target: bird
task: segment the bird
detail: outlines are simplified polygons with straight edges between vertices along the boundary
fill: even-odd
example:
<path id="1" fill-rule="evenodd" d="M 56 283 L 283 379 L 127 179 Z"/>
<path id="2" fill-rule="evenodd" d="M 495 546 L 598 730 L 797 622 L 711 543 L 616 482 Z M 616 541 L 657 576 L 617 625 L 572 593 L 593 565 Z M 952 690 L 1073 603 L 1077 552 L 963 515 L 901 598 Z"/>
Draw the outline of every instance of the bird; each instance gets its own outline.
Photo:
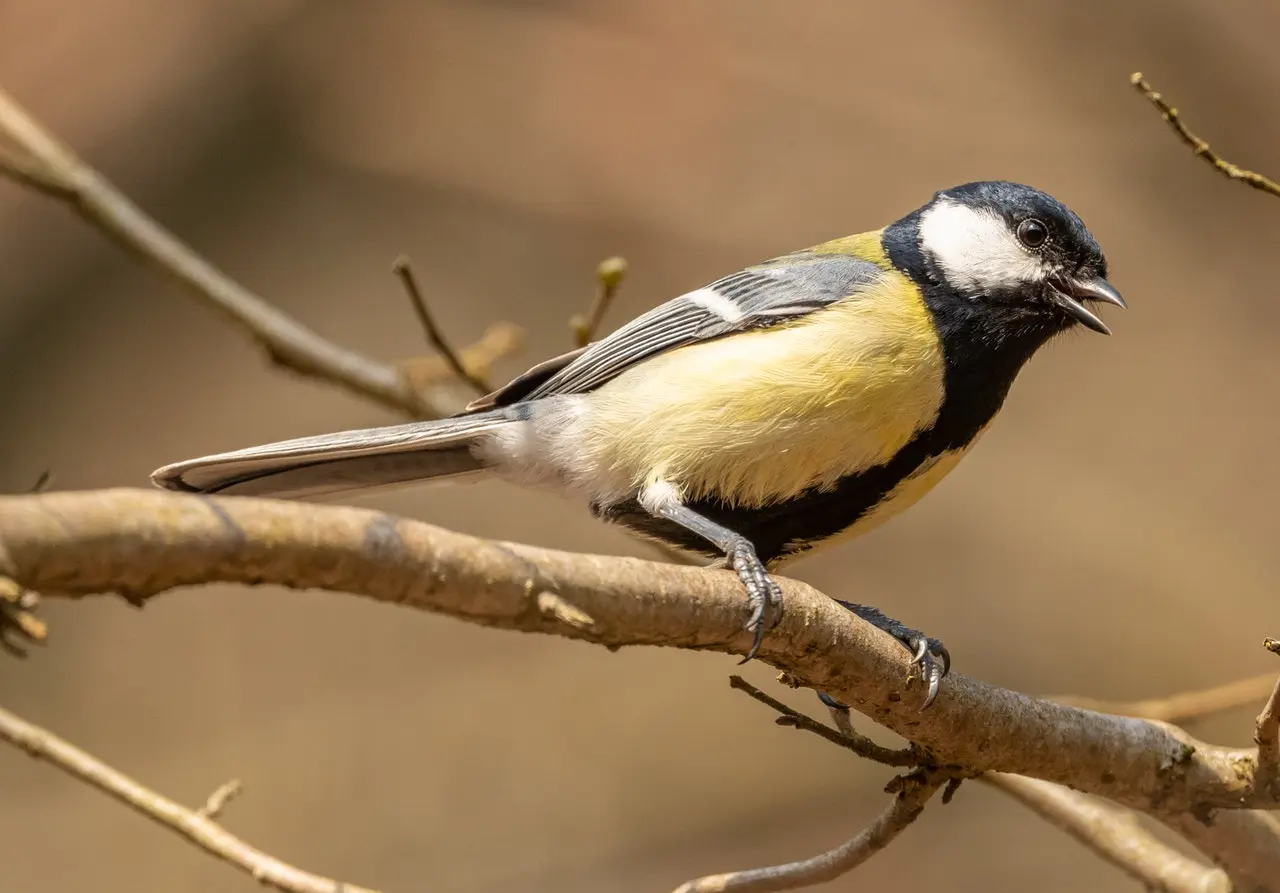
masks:
<path id="1" fill-rule="evenodd" d="M 1078 215 L 1046 192 L 1010 181 L 977 181 L 937 191 L 922 205 L 884 228 L 827 241 L 746 268 L 662 303 L 586 346 L 542 362 L 452 417 L 293 439 L 169 464 L 151 474 L 158 487 L 193 493 L 308 498 L 434 479 L 470 480 L 486 475 L 566 494 L 600 518 L 685 553 L 704 556 L 735 572 L 745 590 L 751 660 L 782 612 L 782 591 L 771 574 L 785 562 L 866 533 L 913 505 L 956 467 L 997 416 L 1016 377 L 1030 358 L 1057 335 L 1079 328 L 1110 334 L 1095 305 L 1128 306 L 1111 282 L 1102 248 Z M 839 602 L 900 641 L 928 685 L 924 708 L 932 703 L 952 661 L 944 644 L 868 606 Z"/>

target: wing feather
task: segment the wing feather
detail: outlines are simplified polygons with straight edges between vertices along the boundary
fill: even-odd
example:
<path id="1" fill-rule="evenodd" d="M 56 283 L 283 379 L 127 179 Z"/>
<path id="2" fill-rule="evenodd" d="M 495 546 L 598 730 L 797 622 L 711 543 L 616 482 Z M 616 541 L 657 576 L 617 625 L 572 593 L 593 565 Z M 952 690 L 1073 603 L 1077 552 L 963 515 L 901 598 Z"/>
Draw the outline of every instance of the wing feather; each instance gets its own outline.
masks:
<path id="1" fill-rule="evenodd" d="M 579 352 L 541 365 L 482 401 L 485 408 L 526 399 L 589 392 L 657 353 L 751 329 L 774 325 L 812 313 L 839 301 L 853 300 L 886 273 L 874 262 L 853 256 L 800 252 L 739 271 L 652 309 Z M 541 377 L 562 362 L 562 367 L 546 378 Z"/>

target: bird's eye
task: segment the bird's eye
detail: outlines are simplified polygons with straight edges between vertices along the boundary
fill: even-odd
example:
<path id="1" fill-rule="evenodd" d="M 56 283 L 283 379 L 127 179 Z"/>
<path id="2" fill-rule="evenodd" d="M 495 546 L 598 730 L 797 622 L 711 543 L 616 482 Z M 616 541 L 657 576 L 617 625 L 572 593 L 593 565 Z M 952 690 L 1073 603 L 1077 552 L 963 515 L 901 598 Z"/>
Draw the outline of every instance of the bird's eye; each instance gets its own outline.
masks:
<path id="1" fill-rule="evenodd" d="M 1040 248 L 1048 239 L 1048 230 L 1045 224 L 1036 218 L 1028 218 L 1019 224 L 1017 230 L 1017 237 L 1026 248 L 1033 250 Z"/>

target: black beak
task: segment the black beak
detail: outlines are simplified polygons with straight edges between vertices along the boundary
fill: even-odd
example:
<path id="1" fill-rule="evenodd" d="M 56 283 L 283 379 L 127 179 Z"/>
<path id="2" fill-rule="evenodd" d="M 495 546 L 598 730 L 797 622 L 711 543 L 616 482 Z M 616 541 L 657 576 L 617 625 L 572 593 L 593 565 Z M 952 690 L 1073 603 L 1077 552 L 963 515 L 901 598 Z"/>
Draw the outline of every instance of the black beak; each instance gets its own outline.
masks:
<path id="1" fill-rule="evenodd" d="M 1063 278 L 1051 280 L 1050 284 L 1053 290 L 1055 303 L 1070 316 L 1091 330 L 1104 334 L 1111 334 L 1110 330 L 1100 318 L 1084 305 L 1083 301 L 1096 301 L 1110 304 L 1123 308 L 1127 307 L 1125 300 L 1113 286 L 1103 278 L 1095 277 L 1090 279 Z"/>

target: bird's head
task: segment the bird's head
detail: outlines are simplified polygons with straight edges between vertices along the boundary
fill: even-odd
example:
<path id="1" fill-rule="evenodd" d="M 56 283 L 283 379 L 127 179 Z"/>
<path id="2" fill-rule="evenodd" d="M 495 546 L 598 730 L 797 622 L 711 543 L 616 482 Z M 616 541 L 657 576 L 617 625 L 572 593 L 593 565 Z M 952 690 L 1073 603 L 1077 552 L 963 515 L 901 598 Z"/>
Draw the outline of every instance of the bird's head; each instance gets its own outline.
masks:
<path id="1" fill-rule="evenodd" d="M 969 183 L 937 193 L 931 202 L 899 223 L 901 241 L 914 243 L 913 260 L 936 287 L 947 290 L 980 316 L 988 316 L 1006 326 L 1046 338 L 1077 324 L 1107 335 L 1111 332 L 1090 306 L 1100 302 L 1125 307 L 1124 299 L 1107 280 L 1107 263 L 1100 246 L 1079 217 L 1054 197 L 1030 187 L 1002 181 Z"/>

